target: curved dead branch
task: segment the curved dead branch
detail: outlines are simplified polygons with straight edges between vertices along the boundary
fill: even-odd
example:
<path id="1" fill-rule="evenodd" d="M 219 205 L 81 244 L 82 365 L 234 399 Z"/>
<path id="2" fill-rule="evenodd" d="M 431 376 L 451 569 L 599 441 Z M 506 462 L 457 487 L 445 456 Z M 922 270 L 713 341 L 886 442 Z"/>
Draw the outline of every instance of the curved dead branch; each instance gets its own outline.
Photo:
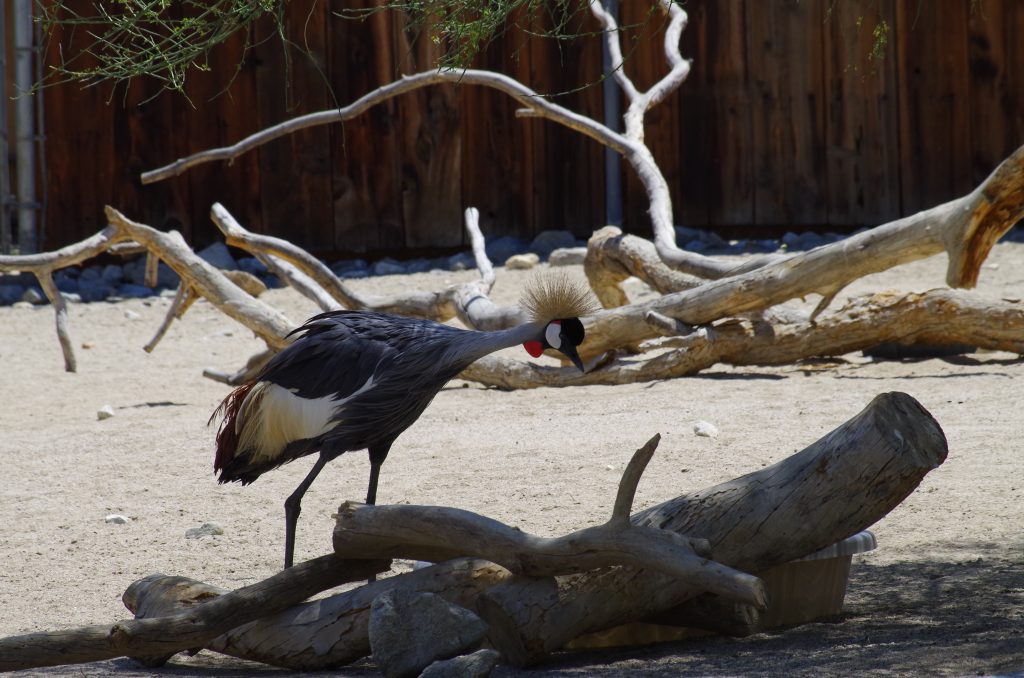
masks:
<path id="1" fill-rule="evenodd" d="M 88 238 L 55 251 L 28 255 L 0 255 L 0 272 L 31 272 L 36 276 L 47 298 L 54 307 L 56 318 L 56 330 L 64 359 L 66 372 L 75 372 L 78 368 L 70 332 L 66 303 L 53 281 L 52 276 L 54 271 L 74 265 L 107 251 L 128 238 L 116 227 L 108 227 Z"/>

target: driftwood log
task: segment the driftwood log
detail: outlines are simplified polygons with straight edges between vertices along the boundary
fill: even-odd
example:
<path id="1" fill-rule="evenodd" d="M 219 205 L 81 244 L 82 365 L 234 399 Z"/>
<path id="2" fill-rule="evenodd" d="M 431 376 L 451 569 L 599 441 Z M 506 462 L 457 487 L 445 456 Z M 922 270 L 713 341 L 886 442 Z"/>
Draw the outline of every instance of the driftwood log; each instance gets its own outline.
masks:
<path id="1" fill-rule="evenodd" d="M 843 539 L 877 522 L 916 488 L 925 474 L 943 462 L 948 449 L 940 426 L 914 398 L 898 392 L 877 396 L 862 412 L 804 450 L 776 464 L 723 484 L 682 496 L 636 514 L 631 522 L 709 539 L 715 560 L 747 572 L 759 572 L 804 556 Z M 480 598 L 478 609 L 490 626 L 490 638 L 506 660 L 517 665 L 534 664 L 579 635 L 644 618 L 683 603 L 702 592 L 696 587 L 646 569 L 622 567 L 557 578 L 516 578 L 491 589 Z"/>
<path id="2" fill-rule="evenodd" d="M 512 575 L 505 568 L 486 561 L 462 558 L 449 561 L 401 575 L 378 580 L 355 589 L 298 605 L 281 612 L 238 627 L 208 642 L 205 648 L 224 654 L 296 670 L 317 670 L 345 665 L 370 654 L 368 630 L 370 606 L 374 598 L 387 591 L 400 590 L 435 593 L 454 604 L 471 609 L 480 593 Z M 228 590 L 186 578 L 154 575 L 133 583 L 123 596 L 126 607 L 138 615 L 167 614 L 180 609 L 193 607 L 212 597 L 228 594 Z"/>

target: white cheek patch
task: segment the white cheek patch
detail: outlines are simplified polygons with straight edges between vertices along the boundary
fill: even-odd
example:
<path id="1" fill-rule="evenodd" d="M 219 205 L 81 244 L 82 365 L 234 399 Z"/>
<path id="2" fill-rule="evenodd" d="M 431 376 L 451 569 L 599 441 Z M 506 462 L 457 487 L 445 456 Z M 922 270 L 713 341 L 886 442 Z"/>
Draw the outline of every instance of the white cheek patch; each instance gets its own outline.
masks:
<path id="1" fill-rule="evenodd" d="M 552 322 L 545 328 L 545 340 L 553 349 L 559 349 L 561 344 L 561 339 L 560 334 L 561 328 L 559 324 Z"/>

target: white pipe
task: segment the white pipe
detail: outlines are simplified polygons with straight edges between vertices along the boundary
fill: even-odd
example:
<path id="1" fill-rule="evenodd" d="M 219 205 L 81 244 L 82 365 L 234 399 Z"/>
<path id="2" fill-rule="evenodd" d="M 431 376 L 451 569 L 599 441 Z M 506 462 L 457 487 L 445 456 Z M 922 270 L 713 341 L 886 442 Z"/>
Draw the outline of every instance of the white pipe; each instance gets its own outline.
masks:
<path id="1" fill-rule="evenodd" d="M 7 53 L 6 26 L 7 4 L 0 11 L 0 254 L 9 254 L 11 250 L 10 211 L 11 207 L 8 146 L 7 91 Z"/>
<path id="2" fill-rule="evenodd" d="M 13 22 L 15 47 L 15 87 L 17 94 L 15 102 L 15 131 L 18 235 L 19 252 L 23 254 L 36 252 L 38 248 L 37 239 L 36 208 L 37 204 L 35 181 L 36 166 L 34 97 L 30 92 L 34 83 L 33 70 L 34 55 L 33 38 L 32 0 L 15 0 Z"/>

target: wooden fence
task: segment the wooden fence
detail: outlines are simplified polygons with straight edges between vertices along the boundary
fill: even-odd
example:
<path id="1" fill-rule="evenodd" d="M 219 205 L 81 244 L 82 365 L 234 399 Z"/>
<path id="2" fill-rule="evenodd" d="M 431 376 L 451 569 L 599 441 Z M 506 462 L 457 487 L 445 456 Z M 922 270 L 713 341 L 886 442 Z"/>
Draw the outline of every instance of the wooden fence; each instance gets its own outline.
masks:
<path id="1" fill-rule="evenodd" d="M 211 72 L 189 75 L 188 102 L 147 82 L 135 82 L 127 91 L 64 85 L 45 90 L 45 247 L 64 245 L 103 227 L 102 206 L 108 202 L 143 223 L 182 230 L 191 243 L 202 245 L 217 237 L 208 218 L 210 204 L 219 200 L 251 229 L 283 236 L 323 254 L 462 246 L 461 210 L 468 205 L 480 207 L 485 234 L 530 237 L 541 230 L 567 228 L 584 237 L 605 222 L 604 151 L 596 143 L 547 121 L 516 118 L 510 98 L 484 88 L 437 86 L 394 100 L 345 125 L 321 126 L 269 144 L 235 162 L 206 165 L 154 186 L 140 186 L 139 173 L 193 152 L 227 144 L 289 117 L 346 103 L 401 74 L 430 69 L 439 49 L 391 13 L 378 13 L 361 22 L 338 18 L 325 0 L 291 0 L 288 4 L 289 55 L 262 24 L 240 71 L 233 71 L 245 45 L 240 35 L 210 55 Z M 1024 139 L 1024 2 L 1017 0 L 688 0 L 682 52 L 694 61 L 692 72 L 678 93 L 649 113 L 647 140 L 672 187 L 677 223 L 734 235 L 777 235 L 786 230 L 846 231 L 920 210 L 968 191 Z M 595 37 L 562 42 L 509 33 L 479 57 L 479 66 L 508 73 L 569 108 L 601 119 L 601 45 Z M 648 21 L 648 3 L 624 0 L 621 22 L 640 26 L 627 32 L 628 72 L 645 87 L 664 72 L 660 20 Z M 624 170 L 625 228 L 635 233 L 647 232 L 646 198 L 628 168 Z M 874 27 L 889 27 L 884 59 L 871 59 Z M 580 28 L 597 28 L 588 17 Z"/>

